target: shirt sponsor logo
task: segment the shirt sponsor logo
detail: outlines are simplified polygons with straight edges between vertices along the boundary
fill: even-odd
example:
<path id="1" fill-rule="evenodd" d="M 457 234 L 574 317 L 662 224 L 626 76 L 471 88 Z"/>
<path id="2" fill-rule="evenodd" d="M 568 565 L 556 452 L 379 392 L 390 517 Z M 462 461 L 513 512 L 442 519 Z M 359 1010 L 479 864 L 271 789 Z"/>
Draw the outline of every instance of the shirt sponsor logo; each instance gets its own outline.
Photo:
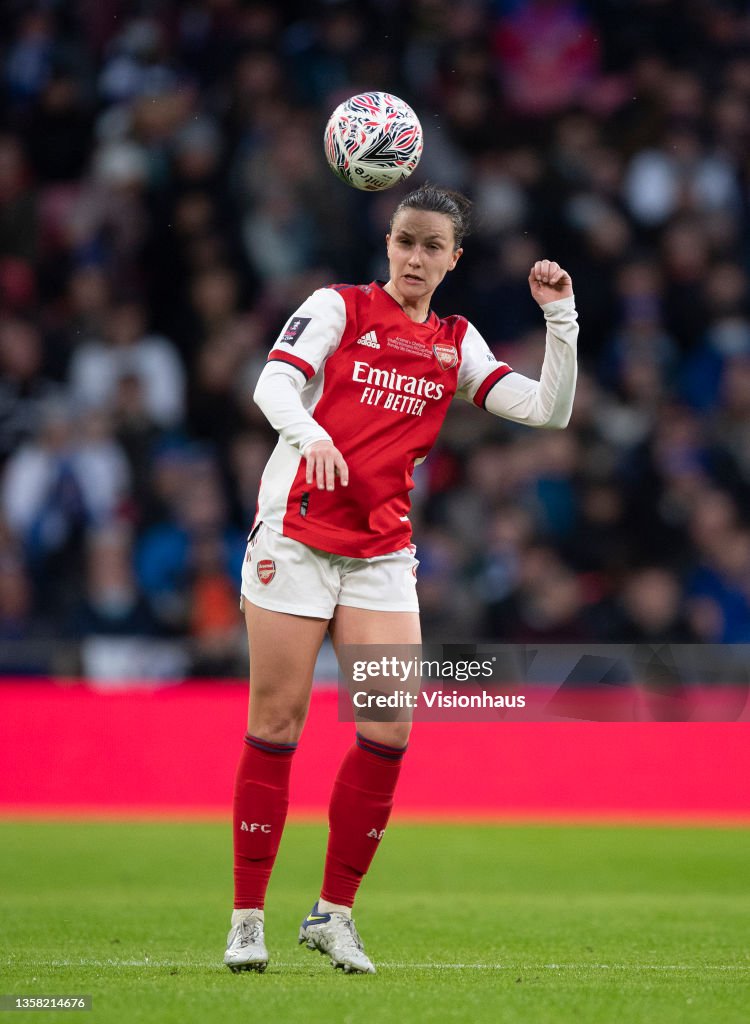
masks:
<path id="1" fill-rule="evenodd" d="M 262 559 L 257 564 L 257 575 L 259 580 L 263 585 L 267 585 L 273 580 L 276 571 L 275 562 L 270 559 Z"/>
<path id="2" fill-rule="evenodd" d="M 458 360 L 458 353 L 455 346 L 447 343 L 437 342 L 433 345 L 433 351 L 438 362 L 443 370 L 449 370 L 457 364 Z"/>
<path id="3" fill-rule="evenodd" d="M 423 415 L 428 399 L 439 400 L 443 397 L 445 385 L 426 379 L 398 373 L 395 369 L 378 369 L 363 361 L 355 361 L 352 373 L 352 380 L 356 383 L 365 384 L 360 399 L 360 403 L 398 412 L 418 416 Z"/>
<path id="4" fill-rule="evenodd" d="M 385 389 L 437 400 L 442 399 L 445 388 L 443 384 L 434 382 L 423 377 L 417 378 L 413 376 L 398 373 L 395 369 L 378 369 L 363 361 L 355 361 L 352 378 L 356 382 L 372 385 Z"/>
<path id="5" fill-rule="evenodd" d="M 294 345 L 311 321 L 311 317 L 295 317 L 289 322 L 282 335 L 280 341 L 292 346 Z"/>
<path id="6" fill-rule="evenodd" d="M 377 339 L 377 337 L 374 331 L 368 331 L 357 340 L 357 344 L 376 349 L 380 349 L 380 345 Z"/>

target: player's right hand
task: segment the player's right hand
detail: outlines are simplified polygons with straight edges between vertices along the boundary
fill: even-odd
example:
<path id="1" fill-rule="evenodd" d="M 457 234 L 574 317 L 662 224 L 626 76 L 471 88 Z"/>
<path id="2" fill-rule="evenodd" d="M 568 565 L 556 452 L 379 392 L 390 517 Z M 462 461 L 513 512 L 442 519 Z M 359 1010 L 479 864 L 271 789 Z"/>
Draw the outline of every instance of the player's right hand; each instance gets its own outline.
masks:
<path id="1" fill-rule="evenodd" d="M 331 441 L 316 441 L 305 448 L 303 455 L 306 460 L 306 483 L 311 484 L 315 483 L 318 489 L 333 490 L 335 485 L 335 477 L 339 476 L 342 486 L 348 486 L 349 478 L 348 467 L 343 457 Z"/>

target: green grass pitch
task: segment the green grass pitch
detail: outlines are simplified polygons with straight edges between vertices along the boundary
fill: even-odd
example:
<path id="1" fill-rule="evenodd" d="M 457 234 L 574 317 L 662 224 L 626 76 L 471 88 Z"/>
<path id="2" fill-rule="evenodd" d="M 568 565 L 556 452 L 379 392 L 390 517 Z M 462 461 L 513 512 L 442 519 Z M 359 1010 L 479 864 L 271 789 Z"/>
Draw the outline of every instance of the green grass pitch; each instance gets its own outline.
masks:
<path id="1" fill-rule="evenodd" d="M 379 974 L 348 977 L 296 943 L 298 924 L 318 893 L 326 826 L 294 824 L 286 832 L 267 902 L 267 938 L 272 959 L 266 974 L 232 974 L 220 964 L 230 912 L 230 827 L 216 823 L 0 822 L 0 992 L 38 995 L 93 994 L 93 1012 L 10 1012 L 6 1020 L 137 1022 L 370 1022 L 523 1022 L 527 1024 L 695 1024 L 745 1024 L 750 1018 L 750 829 L 731 828 L 442 825 L 392 824 L 358 901 L 356 920 Z"/>

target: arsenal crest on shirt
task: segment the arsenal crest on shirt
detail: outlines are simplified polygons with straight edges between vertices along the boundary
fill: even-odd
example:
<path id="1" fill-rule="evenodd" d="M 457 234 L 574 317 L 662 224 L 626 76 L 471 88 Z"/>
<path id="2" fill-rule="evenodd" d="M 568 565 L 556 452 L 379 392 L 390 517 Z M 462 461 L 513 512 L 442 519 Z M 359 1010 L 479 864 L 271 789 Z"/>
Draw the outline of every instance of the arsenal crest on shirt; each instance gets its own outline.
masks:
<path id="1" fill-rule="evenodd" d="M 441 342 L 436 342 L 433 346 L 433 351 L 438 362 L 442 369 L 447 371 L 456 365 L 458 361 L 458 353 L 456 347 L 452 344 Z"/>
<path id="2" fill-rule="evenodd" d="M 274 560 L 268 559 L 262 559 L 257 564 L 257 575 L 259 580 L 262 584 L 267 585 L 271 582 L 275 575 L 276 568 Z"/>

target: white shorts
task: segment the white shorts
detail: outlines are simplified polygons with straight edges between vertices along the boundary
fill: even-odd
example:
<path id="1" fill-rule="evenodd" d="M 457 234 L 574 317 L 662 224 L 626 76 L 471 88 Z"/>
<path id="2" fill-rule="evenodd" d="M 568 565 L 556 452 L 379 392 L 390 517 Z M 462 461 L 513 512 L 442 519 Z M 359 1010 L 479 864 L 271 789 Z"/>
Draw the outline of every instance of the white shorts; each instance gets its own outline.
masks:
<path id="1" fill-rule="evenodd" d="M 337 605 L 354 607 L 377 611 L 419 612 L 416 590 L 416 570 L 419 563 L 415 556 L 415 547 L 411 545 L 390 554 L 368 558 L 354 558 L 325 552 L 278 533 L 261 523 L 250 536 L 243 565 L 240 608 L 244 598 L 262 608 L 303 616 L 330 619 Z"/>

